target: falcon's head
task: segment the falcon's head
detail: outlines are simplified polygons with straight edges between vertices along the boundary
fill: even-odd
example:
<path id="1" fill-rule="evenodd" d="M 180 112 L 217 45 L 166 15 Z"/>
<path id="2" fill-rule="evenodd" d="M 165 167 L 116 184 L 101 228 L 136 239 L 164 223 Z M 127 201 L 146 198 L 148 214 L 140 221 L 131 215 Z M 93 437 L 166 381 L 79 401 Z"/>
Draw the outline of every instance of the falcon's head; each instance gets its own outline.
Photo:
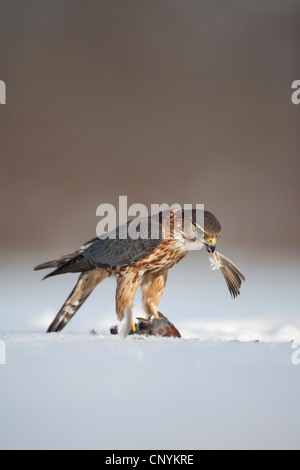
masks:
<path id="1" fill-rule="evenodd" d="M 215 216 L 211 212 L 204 210 L 204 222 L 203 219 L 203 211 L 193 210 L 192 221 L 195 228 L 196 232 L 202 236 L 204 245 L 206 246 L 208 252 L 214 253 L 216 247 L 216 243 L 220 235 L 221 231 L 221 226 L 219 222 Z M 200 226 L 204 223 L 204 227 Z"/>

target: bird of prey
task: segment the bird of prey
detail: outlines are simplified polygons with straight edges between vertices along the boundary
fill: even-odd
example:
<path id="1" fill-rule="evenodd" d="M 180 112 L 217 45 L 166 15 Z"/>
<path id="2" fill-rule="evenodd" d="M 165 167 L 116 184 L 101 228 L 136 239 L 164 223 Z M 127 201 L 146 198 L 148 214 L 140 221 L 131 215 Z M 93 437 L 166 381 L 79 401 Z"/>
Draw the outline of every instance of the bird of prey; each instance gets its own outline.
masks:
<path id="1" fill-rule="evenodd" d="M 224 277 L 230 293 L 233 298 L 239 295 L 242 282 L 246 279 L 236 266 L 229 260 L 215 250 L 217 241 L 221 232 L 221 225 L 215 216 L 208 211 L 201 211 L 203 217 L 198 217 L 198 210 L 168 210 L 168 218 L 163 211 L 155 218 L 150 216 L 146 219 L 137 219 L 141 228 L 139 237 L 124 237 L 124 229 L 130 234 L 130 225 L 132 221 L 117 228 L 115 234 L 115 238 L 105 237 L 95 238 L 84 244 L 75 252 L 36 266 L 34 269 L 57 268 L 44 278 L 67 273 L 80 273 L 79 278 L 73 290 L 54 319 L 48 329 L 48 333 L 61 331 L 67 324 L 99 283 L 109 277 L 115 277 L 117 282 L 116 295 L 116 313 L 120 322 L 124 317 L 124 313 L 127 308 L 132 309 L 134 297 L 139 284 L 142 290 L 144 310 L 148 319 L 152 317 L 160 318 L 158 310 L 158 305 L 165 287 L 169 270 L 189 253 L 198 244 L 206 247 L 207 251 L 213 255 L 213 269 L 220 269 Z M 135 324 L 131 318 L 132 328 L 135 332 Z"/>

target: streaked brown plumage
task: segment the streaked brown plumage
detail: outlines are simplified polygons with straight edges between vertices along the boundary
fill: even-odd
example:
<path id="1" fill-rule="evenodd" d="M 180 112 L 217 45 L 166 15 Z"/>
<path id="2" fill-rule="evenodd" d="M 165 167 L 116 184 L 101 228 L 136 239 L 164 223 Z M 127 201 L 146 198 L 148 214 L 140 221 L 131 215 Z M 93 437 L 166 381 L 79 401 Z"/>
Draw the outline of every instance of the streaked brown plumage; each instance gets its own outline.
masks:
<path id="1" fill-rule="evenodd" d="M 148 237 L 135 239 L 118 237 L 124 227 L 117 227 L 117 239 L 113 240 L 108 238 L 102 239 L 96 238 L 85 244 L 76 252 L 37 266 L 35 270 L 54 267 L 56 269 L 45 277 L 72 272 L 81 272 L 75 287 L 50 326 L 47 332 L 57 332 L 63 329 L 98 284 L 108 277 L 113 277 L 117 278 L 116 301 L 116 312 L 119 320 L 123 320 L 126 307 L 132 308 L 135 294 L 139 284 L 142 290 L 144 310 L 148 319 L 152 317 L 159 318 L 158 305 L 166 284 L 168 270 L 186 256 L 195 242 L 206 246 L 208 251 L 213 253 L 214 258 L 224 277 L 232 297 L 239 295 L 239 290 L 244 277 L 233 263 L 215 251 L 215 245 L 221 231 L 221 227 L 217 219 L 209 211 L 204 211 L 204 227 L 199 226 L 196 210 L 192 210 L 185 213 L 176 211 L 171 211 L 169 217 L 162 217 L 156 222 L 158 235 L 156 240 L 149 237 L 150 229 L 153 219 L 149 218 L 146 223 Z M 181 227 L 177 221 L 183 222 Z M 182 221 L 183 215 L 186 219 Z"/>

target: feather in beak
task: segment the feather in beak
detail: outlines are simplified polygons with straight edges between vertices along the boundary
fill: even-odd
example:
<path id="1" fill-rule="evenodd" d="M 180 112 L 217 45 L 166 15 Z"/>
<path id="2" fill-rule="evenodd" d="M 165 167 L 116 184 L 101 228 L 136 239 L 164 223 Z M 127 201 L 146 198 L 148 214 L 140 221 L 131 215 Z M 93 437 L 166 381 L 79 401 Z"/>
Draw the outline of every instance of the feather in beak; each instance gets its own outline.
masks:
<path id="1" fill-rule="evenodd" d="M 209 258 L 211 265 L 213 270 L 217 270 L 220 269 L 226 282 L 228 288 L 230 293 L 233 298 L 237 297 L 240 293 L 240 289 L 243 281 L 245 281 L 245 277 L 233 263 L 229 259 L 217 252 L 213 252 L 213 257 Z"/>

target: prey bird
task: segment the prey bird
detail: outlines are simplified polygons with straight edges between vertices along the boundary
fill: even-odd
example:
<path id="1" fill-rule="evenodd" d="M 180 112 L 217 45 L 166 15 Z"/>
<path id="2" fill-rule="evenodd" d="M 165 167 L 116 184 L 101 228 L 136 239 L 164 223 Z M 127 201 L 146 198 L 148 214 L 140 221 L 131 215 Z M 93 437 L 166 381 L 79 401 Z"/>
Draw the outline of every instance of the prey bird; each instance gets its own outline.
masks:
<path id="1" fill-rule="evenodd" d="M 239 295 L 242 282 L 246 279 L 236 266 L 228 259 L 215 250 L 217 241 L 221 232 L 221 225 L 215 216 L 208 211 L 201 211 L 200 217 L 198 209 L 190 210 L 170 210 L 166 217 L 165 212 L 159 213 L 159 218 L 152 216 L 146 218 L 136 219 L 140 228 L 139 237 L 125 237 L 124 233 L 130 235 L 131 221 L 117 228 L 115 234 L 115 238 L 110 238 L 109 234 L 100 238 L 97 237 L 82 245 L 79 250 L 69 254 L 36 266 L 35 270 L 54 268 L 45 278 L 67 273 L 80 273 L 77 283 L 69 296 L 47 330 L 48 333 L 61 331 L 73 317 L 98 284 L 108 277 L 115 277 L 117 282 L 116 293 L 116 310 L 117 318 L 121 321 L 127 308 L 132 309 L 134 297 L 139 284 L 142 290 L 143 304 L 147 320 L 152 317 L 160 318 L 158 306 L 166 284 L 168 271 L 191 251 L 201 246 L 205 246 L 208 252 L 213 255 L 213 269 L 220 269 L 224 277 L 230 293 L 233 298 Z M 131 318 L 132 331 L 136 328 L 133 319 Z"/>

